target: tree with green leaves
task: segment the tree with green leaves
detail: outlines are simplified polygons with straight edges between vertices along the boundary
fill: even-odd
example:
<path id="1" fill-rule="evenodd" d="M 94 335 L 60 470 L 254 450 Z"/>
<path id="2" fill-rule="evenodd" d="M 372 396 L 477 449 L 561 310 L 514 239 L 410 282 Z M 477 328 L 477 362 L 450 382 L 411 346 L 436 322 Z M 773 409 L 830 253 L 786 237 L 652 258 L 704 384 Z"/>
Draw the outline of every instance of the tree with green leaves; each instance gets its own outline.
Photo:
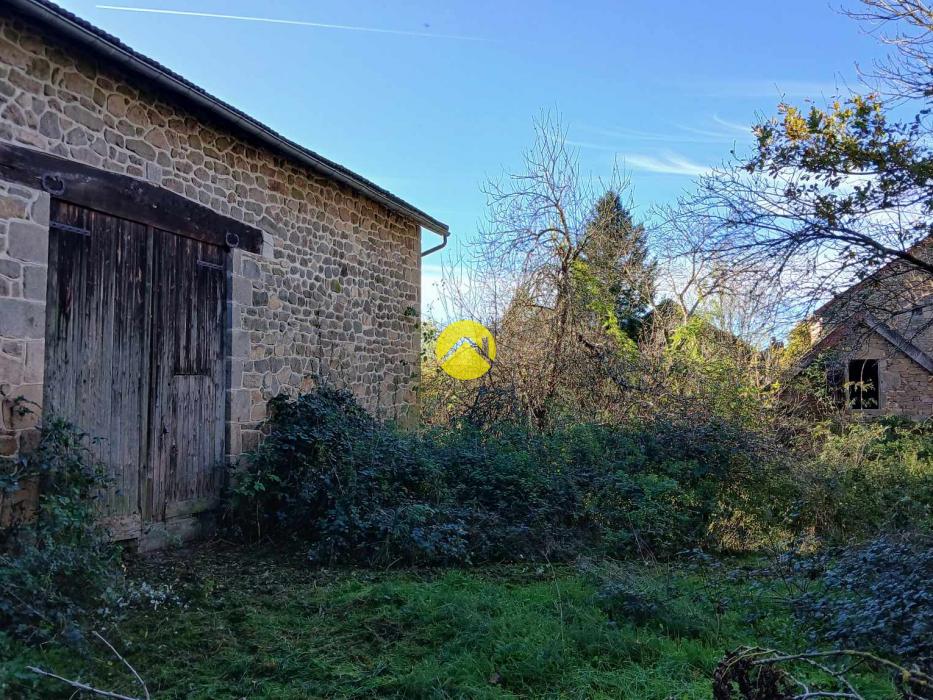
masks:
<path id="1" fill-rule="evenodd" d="M 642 323 L 653 299 L 656 280 L 656 263 L 649 258 L 646 232 L 643 225 L 635 223 L 629 210 L 623 203 L 618 192 L 608 191 L 596 202 L 580 254 L 575 263 L 573 270 L 577 302 L 592 314 L 603 331 L 621 345 L 637 341 Z"/>
<path id="2" fill-rule="evenodd" d="M 700 180 L 697 193 L 682 200 L 677 216 L 693 218 L 709 234 L 704 243 L 705 254 L 738 267 L 754 267 L 765 271 L 787 291 L 788 301 L 797 300 L 808 308 L 860 280 L 882 281 L 878 275 L 906 275 L 923 286 L 933 281 L 933 256 L 929 251 L 933 224 L 933 154 L 927 104 L 933 92 L 933 9 L 921 0 L 864 0 L 865 11 L 848 13 L 858 19 L 870 20 L 892 30 L 881 36 L 897 50 L 869 77 L 877 89 L 805 108 L 783 103 L 778 106 L 777 115 L 756 125 L 754 152 Z M 881 93 L 898 100 L 898 115 L 915 106 L 913 119 L 899 118 Z"/>

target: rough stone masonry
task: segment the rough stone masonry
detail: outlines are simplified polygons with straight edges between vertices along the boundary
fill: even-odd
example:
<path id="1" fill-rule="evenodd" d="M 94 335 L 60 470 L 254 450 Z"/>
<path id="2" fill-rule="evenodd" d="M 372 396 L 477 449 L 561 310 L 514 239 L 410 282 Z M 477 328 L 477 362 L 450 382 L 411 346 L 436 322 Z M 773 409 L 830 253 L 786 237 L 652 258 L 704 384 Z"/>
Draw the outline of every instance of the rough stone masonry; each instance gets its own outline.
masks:
<path id="1" fill-rule="evenodd" d="M 262 254 L 234 250 L 228 262 L 228 375 L 227 452 L 231 458 L 257 445 L 268 399 L 278 394 L 308 390 L 319 377 L 352 390 L 368 409 L 386 418 L 412 421 L 416 410 L 415 388 L 419 377 L 420 225 L 346 186 L 234 134 L 206 116 L 190 112 L 135 78 L 88 54 L 82 54 L 5 11 L 0 13 L 0 139 L 99 168 L 143 179 L 263 231 Z M 3 403 L 0 454 L 10 455 L 34 441 L 36 414 L 19 415 L 12 403 L 20 395 L 39 405 L 42 394 L 46 261 L 48 242 L 49 197 L 43 192 L 0 182 L 0 385 Z"/>

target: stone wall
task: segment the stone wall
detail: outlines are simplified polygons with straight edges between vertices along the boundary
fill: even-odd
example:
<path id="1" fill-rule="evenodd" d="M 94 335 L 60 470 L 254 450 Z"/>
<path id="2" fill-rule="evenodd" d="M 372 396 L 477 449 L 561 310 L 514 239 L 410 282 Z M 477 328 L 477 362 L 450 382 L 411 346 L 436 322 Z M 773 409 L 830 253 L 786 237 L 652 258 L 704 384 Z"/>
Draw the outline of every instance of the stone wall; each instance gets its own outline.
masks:
<path id="1" fill-rule="evenodd" d="M 93 166 L 146 180 L 264 231 L 262 255 L 236 251 L 230 256 L 228 272 L 229 424 L 228 447 L 232 456 L 255 444 L 268 399 L 280 392 L 292 393 L 309 388 L 318 376 L 351 389 L 373 413 L 410 422 L 417 407 L 414 390 L 419 376 L 420 230 L 417 224 L 350 190 L 251 143 L 146 89 L 138 79 L 123 75 L 93 58 L 62 49 L 56 38 L 42 36 L 15 18 L 0 17 L 0 140 L 19 144 Z M 27 268 L 0 278 L 0 289 L 8 289 L 0 303 L 0 318 L 18 318 L 10 343 L 3 346 L 2 376 L 20 377 L 17 366 L 30 367 L 30 381 L 42 373 L 30 362 L 26 339 L 42 341 L 41 327 L 27 324 L 19 308 L 41 319 L 42 295 L 25 283 L 26 271 L 37 285 L 48 239 L 34 226 Z M 0 203 L 3 229 L 23 230 L 30 218 L 47 220 L 48 200 L 34 201 L 20 188 L 8 186 Z"/>
<path id="2" fill-rule="evenodd" d="M 860 327 L 843 339 L 836 347 L 834 358 L 846 367 L 851 359 L 875 359 L 879 361 L 879 408 L 857 411 L 863 415 L 893 414 L 921 420 L 933 416 L 933 375 L 896 348 L 883 338 L 870 330 Z"/>
<path id="3" fill-rule="evenodd" d="M 0 182 L 0 456 L 9 456 L 34 444 L 36 436 L 35 426 L 42 397 L 43 378 L 49 206 L 49 196 L 43 192 Z"/>
<path id="4" fill-rule="evenodd" d="M 887 379 L 882 378 L 882 387 L 886 403 L 886 413 L 905 416 L 921 420 L 933 417 L 933 376 L 921 367 L 901 353 L 897 353 L 887 363 Z"/>
<path id="5" fill-rule="evenodd" d="M 906 337 L 929 353 L 933 353 L 933 280 L 929 274 L 896 260 L 880 269 L 877 273 L 838 295 L 816 312 L 810 322 L 811 337 L 814 343 L 841 323 L 845 323 L 860 313 L 867 312 Z M 933 238 L 912 248 L 914 256 L 933 263 Z"/>
<path id="6" fill-rule="evenodd" d="M 839 295 L 819 310 L 809 322 L 811 341 L 816 343 L 837 328 L 858 318 L 859 314 L 867 312 L 929 355 L 933 356 L 933 277 L 898 261 L 883 268 L 875 275 Z M 862 411 L 866 414 L 891 414 L 902 415 L 922 420 L 933 416 L 933 375 L 864 325 L 859 323 L 836 348 L 840 360 L 859 359 L 880 359 L 881 393 L 879 410 Z M 923 260 L 933 261 L 933 238 L 912 248 L 912 253 Z"/>

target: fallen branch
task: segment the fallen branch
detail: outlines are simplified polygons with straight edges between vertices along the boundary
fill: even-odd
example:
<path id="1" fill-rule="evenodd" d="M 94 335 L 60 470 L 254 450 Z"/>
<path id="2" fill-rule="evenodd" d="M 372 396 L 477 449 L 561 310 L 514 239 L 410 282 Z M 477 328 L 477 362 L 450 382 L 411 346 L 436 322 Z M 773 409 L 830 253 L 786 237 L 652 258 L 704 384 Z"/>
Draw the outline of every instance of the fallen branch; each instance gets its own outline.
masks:
<path id="1" fill-rule="evenodd" d="M 26 668 L 34 673 L 61 681 L 73 687 L 99 696 L 117 699 L 118 700 L 141 700 L 140 698 L 124 695 L 117 693 L 96 688 L 84 683 L 75 680 L 69 679 L 33 666 L 28 666 Z"/>
<path id="2" fill-rule="evenodd" d="M 136 670 L 115 648 L 112 644 L 96 631 L 93 631 L 94 636 L 104 643 L 117 658 L 127 667 L 141 687 L 144 694 L 143 698 L 135 697 L 97 688 L 76 680 L 70 679 L 34 666 L 27 666 L 28 670 L 39 675 L 55 679 L 65 683 L 75 688 L 92 694 L 117 700 L 151 700 L 149 692 L 145 682 Z"/>
<path id="3" fill-rule="evenodd" d="M 809 700 L 813 698 L 836 698 L 850 700 L 865 700 L 848 676 L 859 665 L 892 671 L 903 700 L 933 700 L 933 678 L 915 668 L 908 669 L 896 663 L 867 652 L 852 650 L 839 650 L 790 654 L 771 649 L 755 647 L 740 647 L 726 655 L 714 671 L 713 692 L 715 700 Z M 821 672 L 830 687 L 816 687 L 813 681 L 805 681 L 791 672 L 795 665 L 806 666 Z"/>

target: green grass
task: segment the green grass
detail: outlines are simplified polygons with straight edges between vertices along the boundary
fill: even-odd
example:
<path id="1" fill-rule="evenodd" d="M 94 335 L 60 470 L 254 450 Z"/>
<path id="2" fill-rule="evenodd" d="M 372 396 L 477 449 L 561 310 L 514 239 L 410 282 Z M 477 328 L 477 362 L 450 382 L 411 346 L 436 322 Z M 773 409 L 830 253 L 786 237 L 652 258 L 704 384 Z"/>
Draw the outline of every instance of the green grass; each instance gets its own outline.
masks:
<path id="1" fill-rule="evenodd" d="M 595 582 L 577 568 L 530 565 L 458 570 L 373 571 L 312 569 L 299 558 L 265 551 L 203 548 L 134 565 L 132 574 L 153 583 L 168 582 L 187 604 L 133 612 L 119 627 L 102 631 L 146 679 L 153 698 L 313 698 L 317 697 L 496 698 L 531 697 L 578 698 L 710 698 L 710 675 L 725 651 L 741 644 L 763 644 L 797 651 L 807 646 L 787 612 L 775 599 L 779 583 L 766 581 L 758 588 L 741 562 L 707 568 L 642 565 L 633 572 L 645 587 L 657 589 L 667 598 L 663 613 L 641 625 L 611 617 L 597 599 Z M 0 637 L 0 691 L 11 697 L 69 697 L 72 692 L 55 681 L 37 679 L 23 668 L 29 663 L 112 690 L 138 695 L 126 669 L 98 643 L 89 643 L 83 654 L 55 643 L 39 650 L 21 647 Z M 875 698 L 889 697 L 890 687 L 881 679 L 868 679 Z"/>

